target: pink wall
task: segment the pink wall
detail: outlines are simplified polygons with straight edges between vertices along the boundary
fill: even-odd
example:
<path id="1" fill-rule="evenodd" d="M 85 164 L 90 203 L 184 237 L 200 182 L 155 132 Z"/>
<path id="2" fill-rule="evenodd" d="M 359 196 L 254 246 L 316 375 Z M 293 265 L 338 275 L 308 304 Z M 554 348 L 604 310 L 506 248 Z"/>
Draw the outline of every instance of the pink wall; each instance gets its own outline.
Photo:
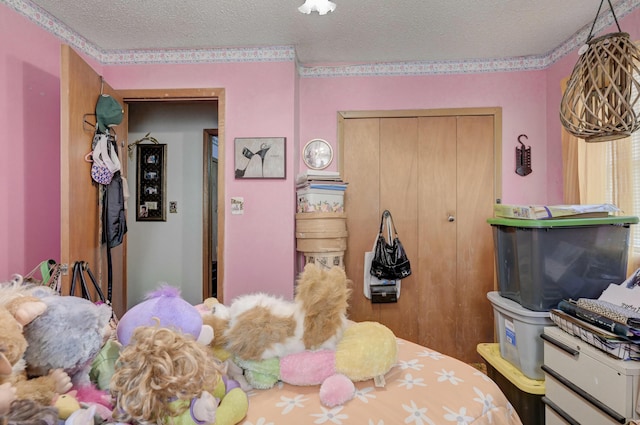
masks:
<path id="1" fill-rule="evenodd" d="M 0 97 L 0 235 L 0 281 L 6 280 L 14 273 L 26 274 L 39 262 L 47 258 L 58 258 L 60 251 L 60 137 L 60 88 L 59 84 L 60 54 L 60 42 L 49 33 L 30 23 L 26 19 L 0 4 Z"/>
<path id="2" fill-rule="evenodd" d="M 294 131 L 295 67 L 293 62 L 264 62 L 219 64 L 111 66 L 104 68 L 104 77 L 114 89 L 147 88 L 193 88 L 204 87 L 225 89 L 225 196 L 225 300 L 230 300 L 238 295 L 250 292 L 265 291 L 288 298 L 293 297 L 295 239 L 294 230 L 294 163 L 293 146 L 297 139 Z M 237 137 L 287 137 L 286 180 L 235 180 L 234 175 L 234 159 L 233 140 Z M 231 215 L 230 210 L 230 199 L 237 196 L 245 199 L 245 210 L 243 215 Z"/>
<path id="3" fill-rule="evenodd" d="M 546 82 L 545 71 L 530 72 L 490 73 L 466 75 L 450 75 L 403 77 L 377 77 L 307 78 L 301 79 L 300 136 L 301 141 L 316 137 L 325 138 L 335 144 L 337 135 L 336 111 L 363 110 L 425 109 L 483 107 L 501 107 L 503 120 L 502 137 L 503 203 L 547 203 L 546 118 L 544 107 L 546 103 Z M 515 147 L 519 145 L 517 138 L 521 133 L 528 136 L 526 143 L 532 147 L 532 174 L 524 177 L 515 174 Z"/>
<path id="4" fill-rule="evenodd" d="M 295 204 L 293 180 L 295 176 L 293 146 L 297 139 L 294 132 L 295 66 L 294 62 L 274 62 L 201 65 L 101 66 L 92 61 L 88 61 L 115 89 L 209 87 L 226 89 L 226 135 L 229 146 L 226 150 L 226 187 L 227 205 L 225 255 L 225 296 L 229 299 L 246 292 L 266 291 L 289 298 L 293 297 L 295 239 L 293 213 Z M 0 208 L 0 281 L 5 281 L 14 273 L 26 274 L 41 260 L 47 258 L 60 259 L 60 153 L 60 40 L 4 5 L 0 5 L 0 40 L 20 40 L 20 43 L 0 43 L 0 77 L 6 96 L 0 96 L 0 113 L 1 143 L 8 155 L 0 155 L 0 195 L 4 208 Z M 235 181 L 232 142 L 235 137 L 260 137 L 287 137 L 287 178 L 283 180 L 253 180 Z M 245 200 L 245 215 L 230 215 L 228 203 L 231 196 L 243 196 Z"/>
<path id="5" fill-rule="evenodd" d="M 294 216 L 295 201 L 293 180 L 300 166 L 299 145 L 316 136 L 336 143 L 337 111 L 485 107 L 501 107 L 503 112 L 502 189 L 504 203 L 561 203 L 562 197 L 558 110 L 560 77 L 567 75 L 576 60 L 572 55 L 543 71 L 426 76 L 384 77 L 297 78 L 294 62 L 229 63 L 225 64 L 100 66 L 93 63 L 115 89 L 154 88 L 226 88 L 226 160 L 225 300 L 247 292 L 266 291 L 288 298 L 292 296 L 295 251 Z M 13 272 L 27 273 L 40 259 L 59 256 L 60 223 L 59 178 L 59 62 L 60 40 L 4 5 L 0 5 L 0 39 L 16 41 L 0 43 L 0 82 L 3 88 L 0 98 L 0 141 L 8 155 L 0 155 L 0 231 L 0 281 L 8 279 Z M 287 138 L 287 176 L 286 180 L 236 181 L 233 175 L 233 138 L 250 136 L 283 136 Z M 514 174 L 517 136 L 525 134 L 533 152 L 532 174 L 524 178 Z M 640 9 L 620 21 L 623 29 L 634 30 L 634 40 L 639 38 L 640 14 Z M 245 215 L 230 215 L 229 202 L 231 196 L 245 197 Z"/>

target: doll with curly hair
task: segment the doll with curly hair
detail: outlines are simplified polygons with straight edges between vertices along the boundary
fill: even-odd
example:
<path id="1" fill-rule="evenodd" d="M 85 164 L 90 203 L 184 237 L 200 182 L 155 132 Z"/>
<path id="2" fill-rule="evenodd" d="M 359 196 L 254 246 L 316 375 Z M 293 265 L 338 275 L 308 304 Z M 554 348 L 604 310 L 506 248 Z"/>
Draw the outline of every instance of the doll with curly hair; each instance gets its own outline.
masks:
<path id="1" fill-rule="evenodd" d="M 238 423 L 246 414 L 248 407 L 247 396 L 237 383 L 223 376 L 224 371 L 221 365 L 202 344 L 198 343 L 191 335 L 186 335 L 174 329 L 158 326 L 140 326 L 135 329 L 129 344 L 123 348 L 115 366 L 115 371 L 111 379 L 110 389 L 115 401 L 114 418 L 120 422 L 137 424 L 178 425 L 200 425 L 204 424 L 231 425 Z"/>

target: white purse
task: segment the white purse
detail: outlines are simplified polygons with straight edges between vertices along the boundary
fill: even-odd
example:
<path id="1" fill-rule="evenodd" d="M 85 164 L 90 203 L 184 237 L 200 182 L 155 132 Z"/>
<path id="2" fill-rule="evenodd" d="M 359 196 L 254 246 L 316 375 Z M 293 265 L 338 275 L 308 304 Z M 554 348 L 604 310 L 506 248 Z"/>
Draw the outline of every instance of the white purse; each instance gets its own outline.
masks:
<path id="1" fill-rule="evenodd" d="M 94 148 L 90 156 L 92 161 L 91 172 L 92 179 L 98 183 L 104 185 L 108 185 L 111 181 L 115 172 L 120 171 L 121 165 L 113 143 L 109 143 L 109 136 L 106 134 L 96 134 Z"/>

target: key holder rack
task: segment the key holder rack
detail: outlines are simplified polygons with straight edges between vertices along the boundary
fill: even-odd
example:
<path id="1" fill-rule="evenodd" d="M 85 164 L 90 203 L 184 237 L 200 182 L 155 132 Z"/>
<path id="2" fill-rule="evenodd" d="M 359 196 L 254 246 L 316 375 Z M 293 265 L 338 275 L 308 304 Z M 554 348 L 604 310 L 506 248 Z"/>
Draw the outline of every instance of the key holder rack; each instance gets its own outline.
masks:
<path id="1" fill-rule="evenodd" d="M 518 137 L 518 141 L 521 146 L 516 148 L 516 166 L 515 173 L 521 176 L 526 176 L 532 172 L 531 163 L 531 147 L 529 146 L 527 147 L 521 140 L 522 136 L 526 139 L 529 139 L 524 133 Z"/>

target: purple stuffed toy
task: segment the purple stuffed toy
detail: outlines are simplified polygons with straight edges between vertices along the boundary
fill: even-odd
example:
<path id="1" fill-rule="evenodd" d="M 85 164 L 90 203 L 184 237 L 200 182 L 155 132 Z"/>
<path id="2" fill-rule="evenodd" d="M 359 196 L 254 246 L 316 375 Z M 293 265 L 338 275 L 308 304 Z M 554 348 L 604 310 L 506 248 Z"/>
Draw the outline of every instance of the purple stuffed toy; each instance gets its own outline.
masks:
<path id="1" fill-rule="evenodd" d="M 128 310 L 119 321 L 116 332 L 118 341 L 124 346 L 128 344 L 135 329 L 140 326 L 152 326 L 156 325 L 173 329 L 192 336 L 207 345 L 213 338 L 213 330 L 208 326 L 203 324 L 202 316 L 195 307 L 180 297 L 180 290 L 163 283 L 158 290 L 149 293 L 145 300 Z"/>

